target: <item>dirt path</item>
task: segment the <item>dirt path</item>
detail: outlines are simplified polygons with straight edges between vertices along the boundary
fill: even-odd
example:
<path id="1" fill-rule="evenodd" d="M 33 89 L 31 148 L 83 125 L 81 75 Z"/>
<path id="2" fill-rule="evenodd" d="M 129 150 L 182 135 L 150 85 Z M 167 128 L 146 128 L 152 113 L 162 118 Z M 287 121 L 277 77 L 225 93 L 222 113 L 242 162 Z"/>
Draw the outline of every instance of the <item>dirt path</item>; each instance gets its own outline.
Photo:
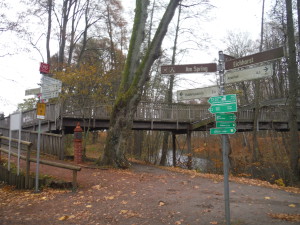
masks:
<path id="1" fill-rule="evenodd" d="M 3 185 L 0 189 L 0 224 L 27 224 L 31 225 L 44 224 L 68 224 L 101 225 L 107 224 L 134 225 L 149 224 L 153 225 L 166 224 L 225 224 L 223 190 L 223 182 L 216 180 L 200 177 L 193 174 L 181 173 L 141 164 L 134 164 L 130 170 L 117 170 L 111 169 L 107 170 L 84 168 L 78 173 L 79 188 L 77 192 L 73 193 L 69 190 L 60 190 L 46 189 L 37 195 L 30 191 L 17 191 Z M 275 225 L 298 224 L 300 223 L 271 218 L 271 215 L 285 217 L 289 214 L 293 215 L 300 214 L 300 194 L 286 192 L 281 190 L 230 182 L 230 197 L 231 219 L 233 225 L 256 225 L 261 224 L 266 225 L 270 224 Z M 42 166 L 40 171 L 71 181 L 72 172 L 62 169 L 56 169 L 52 167 Z"/>

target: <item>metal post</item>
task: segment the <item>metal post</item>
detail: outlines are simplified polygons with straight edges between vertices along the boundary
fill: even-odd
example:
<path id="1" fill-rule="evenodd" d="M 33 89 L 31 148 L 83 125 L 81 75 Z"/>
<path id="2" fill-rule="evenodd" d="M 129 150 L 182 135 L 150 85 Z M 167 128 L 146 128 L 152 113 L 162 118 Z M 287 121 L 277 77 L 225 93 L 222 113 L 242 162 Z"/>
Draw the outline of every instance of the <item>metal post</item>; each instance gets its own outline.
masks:
<path id="1" fill-rule="evenodd" d="M 18 136 L 18 150 L 17 165 L 17 174 L 19 177 L 20 167 L 20 162 L 21 146 L 21 138 L 22 122 L 22 112 L 19 112 L 20 118 L 18 119 L 20 119 L 19 123 L 20 127 L 19 125 Z"/>
<path id="2" fill-rule="evenodd" d="M 228 140 L 226 136 L 226 134 L 222 134 L 222 144 L 223 160 L 224 180 L 224 193 L 225 207 L 225 211 L 226 225 L 230 225 L 230 212 L 229 193 L 229 162 L 228 155 L 229 145 Z M 220 94 L 223 95 L 225 94 L 224 81 L 224 72 L 225 66 L 224 59 L 224 55 L 222 51 L 219 51 L 219 65 L 220 85 Z"/>
<path id="3" fill-rule="evenodd" d="M 41 119 L 38 119 L 39 123 L 38 121 L 38 133 L 37 148 L 36 165 L 36 171 L 35 188 L 35 192 L 38 193 L 39 191 L 39 167 L 40 151 L 40 144 L 41 128 Z"/>

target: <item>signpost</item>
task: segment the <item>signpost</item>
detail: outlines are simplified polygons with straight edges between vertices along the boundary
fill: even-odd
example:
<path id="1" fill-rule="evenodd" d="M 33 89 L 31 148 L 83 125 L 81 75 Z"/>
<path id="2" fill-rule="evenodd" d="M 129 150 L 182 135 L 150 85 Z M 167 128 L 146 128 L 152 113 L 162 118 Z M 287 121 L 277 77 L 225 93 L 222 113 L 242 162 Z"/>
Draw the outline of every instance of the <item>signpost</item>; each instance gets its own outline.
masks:
<path id="1" fill-rule="evenodd" d="M 255 64 L 262 62 L 274 60 L 280 58 L 284 56 L 284 54 L 283 47 L 278 47 L 280 48 L 273 49 L 266 51 L 243 57 L 237 59 L 231 60 L 225 62 L 225 69 L 228 70 L 229 70 L 250 65 Z"/>
<path id="2" fill-rule="evenodd" d="M 215 116 L 215 120 L 218 121 L 235 121 L 236 119 L 236 115 L 232 113 L 216 113 Z"/>
<path id="3" fill-rule="evenodd" d="M 236 104 L 237 103 L 236 94 L 228 94 L 230 95 L 225 95 L 212 97 L 208 99 L 208 103 L 210 103 L 212 105 L 229 104 L 234 103 Z"/>
<path id="4" fill-rule="evenodd" d="M 40 119 L 45 119 L 46 111 L 46 104 L 44 103 L 37 103 L 37 118 Z"/>
<path id="5" fill-rule="evenodd" d="M 264 65 L 266 66 L 261 66 L 248 69 L 241 70 L 235 71 L 229 71 L 225 73 L 225 82 L 226 84 L 244 81 L 257 79 L 272 76 L 273 72 L 273 68 L 272 65 Z"/>
<path id="6" fill-rule="evenodd" d="M 216 63 L 209 63 L 207 64 L 194 64 L 176 65 L 165 65 L 161 66 L 161 74 L 172 74 L 189 73 L 202 73 L 215 72 L 217 71 L 217 67 Z"/>
<path id="7" fill-rule="evenodd" d="M 177 99 L 180 100 L 189 100 L 201 98 L 207 97 L 216 96 L 218 95 L 219 89 L 217 86 L 210 86 L 212 87 L 208 87 L 195 89 L 181 90 L 177 91 Z"/>
<path id="8" fill-rule="evenodd" d="M 218 121 L 216 123 L 216 127 L 219 128 L 234 128 L 236 127 L 236 123 L 235 122 L 231 122 L 223 121 L 222 122 Z"/>
<path id="9" fill-rule="evenodd" d="M 236 103 L 232 103 L 230 104 L 225 104 L 221 105 L 221 104 L 217 105 L 213 105 L 208 109 L 211 113 L 215 114 L 213 113 L 220 113 L 233 112 L 237 112 L 237 105 Z"/>
<path id="10" fill-rule="evenodd" d="M 61 81 L 47 76 L 43 76 L 42 79 L 42 98 L 43 100 L 47 100 L 53 98 L 58 97 L 58 96 L 61 91 L 62 86 L 62 82 Z"/>
<path id="11" fill-rule="evenodd" d="M 25 90 L 25 96 L 32 95 L 37 95 L 41 93 L 41 88 L 35 88 L 33 89 L 29 89 Z"/>
<path id="12" fill-rule="evenodd" d="M 59 80 L 52 78 L 48 76 L 42 76 L 42 84 L 52 85 L 55 84 L 60 84 L 63 83 Z"/>
<path id="13" fill-rule="evenodd" d="M 43 63 L 41 61 L 40 66 L 40 70 L 39 68 L 40 73 L 44 74 L 48 74 L 50 71 L 50 65 L 49 64 Z"/>
<path id="14" fill-rule="evenodd" d="M 236 131 L 236 129 L 234 128 L 211 128 L 210 130 L 210 134 L 234 134 Z"/>
<path id="15" fill-rule="evenodd" d="M 171 75 L 183 73 L 205 73 L 218 71 L 220 76 L 220 96 L 215 96 L 219 91 L 217 87 L 209 89 L 194 89 L 177 91 L 177 96 L 178 100 L 187 100 L 204 97 L 210 97 L 208 101 L 211 105 L 211 106 L 208 110 L 215 115 L 216 123 L 216 128 L 210 128 L 210 134 L 221 134 L 222 142 L 223 161 L 224 179 L 224 189 L 225 209 L 226 225 L 230 225 L 229 187 L 229 161 L 228 157 L 229 147 L 229 139 L 227 134 L 234 134 L 236 131 L 236 123 L 234 122 L 236 119 L 236 115 L 228 112 L 237 112 L 237 102 L 236 95 L 225 95 L 225 89 L 224 87 L 225 83 L 231 83 L 267 77 L 272 75 L 273 71 L 272 67 L 270 65 L 254 67 L 249 69 L 234 71 L 236 69 L 260 63 L 277 59 L 284 56 L 283 46 L 278 48 L 235 59 L 234 57 L 226 55 L 221 51 L 219 53 L 219 60 L 218 67 L 216 63 L 204 64 L 172 65 L 167 65 L 161 66 L 161 74 L 169 74 Z M 226 75 L 224 75 L 225 70 L 228 70 Z"/>

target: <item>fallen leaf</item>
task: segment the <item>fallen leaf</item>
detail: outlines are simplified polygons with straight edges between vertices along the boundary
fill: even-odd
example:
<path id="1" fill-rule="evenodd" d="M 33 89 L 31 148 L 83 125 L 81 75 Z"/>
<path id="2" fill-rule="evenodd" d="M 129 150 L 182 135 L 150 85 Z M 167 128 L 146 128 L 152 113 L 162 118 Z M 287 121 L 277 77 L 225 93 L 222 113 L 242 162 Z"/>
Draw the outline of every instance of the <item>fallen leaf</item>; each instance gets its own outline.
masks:
<path id="1" fill-rule="evenodd" d="M 272 198 L 269 197 L 264 197 L 264 199 L 268 200 Z"/>
<path id="2" fill-rule="evenodd" d="M 177 221 L 176 220 L 175 225 L 181 225 L 181 221 Z"/>
<path id="3" fill-rule="evenodd" d="M 58 220 L 63 221 L 68 219 L 70 217 L 66 215 L 64 216 L 63 216 L 59 218 L 58 219 Z"/>
<path id="4" fill-rule="evenodd" d="M 119 214 L 124 214 L 128 213 L 128 210 L 121 210 Z"/>
<path id="5" fill-rule="evenodd" d="M 164 206 L 165 204 L 165 202 L 161 201 L 159 201 L 159 206 Z"/>
<path id="6" fill-rule="evenodd" d="M 91 208 L 93 206 L 91 205 L 87 205 L 86 208 Z"/>
<path id="7" fill-rule="evenodd" d="M 100 185 L 94 185 L 96 186 L 92 186 L 92 188 L 97 190 L 101 190 L 102 186 Z"/>
<path id="8" fill-rule="evenodd" d="M 116 197 L 112 196 L 105 196 L 104 198 L 107 200 L 112 200 Z"/>
<path id="9" fill-rule="evenodd" d="M 44 200 L 47 200 L 47 197 L 43 197 L 40 199 Z"/>
<path id="10" fill-rule="evenodd" d="M 121 204 L 126 205 L 127 203 L 128 202 L 123 200 L 121 203 Z"/>
<path id="11" fill-rule="evenodd" d="M 211 221 L 213 222 L 210 222 L 210 224 L 214 224 L 215 225 L 219 223 L 215 221 Z"/>
<path id="12" fill-rule="evenodd" d="M 291 204 L 287 206 L 294 208 L 297 206 L 294 204 Z"/>

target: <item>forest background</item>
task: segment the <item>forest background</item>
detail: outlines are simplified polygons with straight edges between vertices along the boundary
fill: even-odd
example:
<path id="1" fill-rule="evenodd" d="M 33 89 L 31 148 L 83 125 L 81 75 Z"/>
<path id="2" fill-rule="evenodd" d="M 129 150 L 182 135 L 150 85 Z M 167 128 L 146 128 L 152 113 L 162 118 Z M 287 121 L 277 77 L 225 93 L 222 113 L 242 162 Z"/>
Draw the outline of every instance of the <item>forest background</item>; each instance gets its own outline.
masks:
<path id="1" fill-rule="evenodd" d="M 59 98 L 51 101 L 67 101 L 79 108 L 83 108 L 88 104 L 95 104 L 101 101 L 110 101 L 116 99 L 129 47 L 130 28 L 124 16 L 121 1 L 114 0 L 90 1 L 63 0 L 61 4 L 54 1 L 28 1 L 24 0 L 22 10 L 17 13 L 17 20 L 11 20 L 6 10 L 2 10 L 1 19 L 1 35 L 13 34 L 27 43 L 23 50 L 35 49 L 44 61 L 51 65 L 51 75 L 63 81 L 63 90 Z M 209 13 L 214 7 L 210 1 L 203 0 L 184 1 L 178 6 L 164 44 L 161 49 L 159 56 L 151 68 L 149 80 L 143 90 L 141 100 L 157 102 L 172 102 L 177 99 L 172 96 L 174 84 L 179 83 L 181 77 L 165 76 L 160 75 L 160 66 L 164 64 L 175 64 L 181 61 L 195 49 L 202 49 L 209 45 L 206 34 L 194 30 L 199 28 L 190 24 L 200 25 L 202 20 L 209 20 Z M 230 156 L 232 173 L 264 178 L 282 185 L 293 183 L 297 174 L 293 168 L 292 160 L 296 161 L 298 171 L 299 151 L 298 141 L 296 141 L 297 154 L 288 146 L 293 144 L 290 133 L 280 133 L 273 131 L 263 132 L 257 131 L 249 133 L 240 133 L 231 137 L 231 152 Z M 225 53 L 235 57 L 240 57 L 257 52 L 282 46 L 288 49 L 288 25 L 286 5 L 286 1 L 273 0 L 271 4 L 269 11 L 265 13 L 262 0 L 260 5 L 262 14 L 262 31 L 258 40 L 252 39 L 249 34 L 241 32 L 230 32 L 225 40 L 226 46 Z M 290 95 L 291 90 L 288 69 L 288 60 L 284 59 L 273 62 L 274 73 L 272 77 L 257 81 L 251 81 L 236 83 L 226 87 L 226 93 L 234 93 L 238 95 L 240 105 L 244 105 L 271 99 L 285 98 Z M 146 160 L 163 164 L 168 163 L 159 159 L 161 149 L 168 149 L 169 135 L 159 132 L 132 131 L 127 146 L 126 154 L 132 155 Z M 218 136 L 211 136 L 205 132 L 193 132 L 193 156 L 208 159 L 212 164 L 211 171 L 220 172 L 221 168 L 221 156 Z M 157 1 L 150 2 L 147 11 L 148 16 L 145 25 L 145 30 L 139 54 L 143 56 L 150 45 L 151 41 L 160 21 L 160 17 L 166 9 L 168 1 Z M 299 1 L 292 1 L 294 10 L 294 36 L 299 44 Z M 26 110 L 35 106 L 37 98 L 31 98 L 18 105 L 18 110 Z M 207 80 L 213 83 L 219 83 L 218 76 L 214 75 Z M 206 100 L 196 100 L 185 103 L 196 104 L 206 104 Z M 8 3 L 1 1 L 1 8 L 10 9 Z M 45 31 L 38 35 L 35 31 L 42 27 Z M 53 52 L 51 47 L 54 43 L 58 50 Z M 87 141 L 90 128 L 85 128 Z M 185 149 L 183 138 L 180 148 Z M 295 84 L 299 84 L 299 78 L 297 74 Z M 3 53 L 1 57 L 11 54 L 11 52 Z M 86 118 L 90 115 L 82 115 Z M 97 151 L 101 152 L 101 146 Z"/>

